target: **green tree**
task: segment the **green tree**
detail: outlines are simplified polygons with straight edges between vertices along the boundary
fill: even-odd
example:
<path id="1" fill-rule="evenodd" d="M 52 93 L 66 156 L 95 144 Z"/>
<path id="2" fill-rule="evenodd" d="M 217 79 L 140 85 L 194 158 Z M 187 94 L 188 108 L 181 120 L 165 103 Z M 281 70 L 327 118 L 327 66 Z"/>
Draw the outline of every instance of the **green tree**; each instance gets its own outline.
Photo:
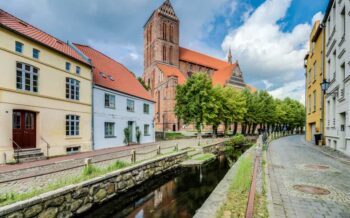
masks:
<path id="1" fill-rule="evenodd" d="M 137 78 L 141 85 L 148 91 L 150 90 L 150 88 L 141 77 L 139 77 Z"/>
<path id="2" fill-rule="evenodd" d="M 198 136 L 201 137 L 202 128 L 205 123 L 209 123 L 213 118 L 216 114 L 215 98 L 212 89 L 212 82 L 210 78 L 207 73 L 199 72 L 190 77 L 184 85 L 177 87 L 176 96 L 176 101 L 175 112 L 178 118 L 184 121 L 185 124 L 193 123 L 198 131 Z"/>

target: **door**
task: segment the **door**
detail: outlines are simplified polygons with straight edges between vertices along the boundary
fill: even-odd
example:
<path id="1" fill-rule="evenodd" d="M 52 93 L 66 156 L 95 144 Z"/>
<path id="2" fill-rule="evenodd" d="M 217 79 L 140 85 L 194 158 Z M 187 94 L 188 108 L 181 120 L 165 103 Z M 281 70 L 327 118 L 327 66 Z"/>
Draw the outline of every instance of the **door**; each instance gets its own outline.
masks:
<path id="1" fill-rule="evenodd" d="M 132 142 L 133 142 L 133 121 L 129 121 L 128 124 L 129 134 L 130 132 L 129 137 L 129 141 Z"/>
<path id="2" fill-rule="evenodd" d="M 344 149 L 345 151 L 346 147 L 346 130 L 345 132 L 346 128 L 346 113 L 341 113 L 340 116 L 340 134 L 339 132 L 340 141 L 339 148 Z"/>
<path id="3" fill-rule="evenodd" d="M 311 141 L 314 145 L 315 143 L 315 139 L 316 129 L 316 125 L 317 124 L 313 123 L 311 125 Z"/>
<path id="4" fill-rule="evenodd" d="M 36 147 L 36 113 L 28 111 L 23 111 L 17 110 L 13 112 L 13 145 L 14 149 L 18 148 L 16 144 L 18 144 L 19 147 L 23 149 L 34 148 Z"/>

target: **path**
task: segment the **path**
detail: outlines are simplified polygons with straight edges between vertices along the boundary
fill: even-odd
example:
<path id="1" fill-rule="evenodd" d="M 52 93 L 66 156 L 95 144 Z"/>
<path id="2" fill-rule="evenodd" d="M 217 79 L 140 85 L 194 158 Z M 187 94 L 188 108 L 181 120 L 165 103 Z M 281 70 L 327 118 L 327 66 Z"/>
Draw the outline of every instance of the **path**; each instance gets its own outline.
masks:
<path id="1" fill-rule="evenodd" d="M 306 143 L 303 139 L 304 136 L 292 136 L 273 141 L 270 145 L 268 153 L 268 175 L 270 193 L 272 198 L 270 204 L 273 213 L 271 217 L 281 218 L 286 217 L 310 218 L 329 217 L 350 218 L 350 165 L 335 158 L 333 158 L 321 152 L 313 146 Z"/>

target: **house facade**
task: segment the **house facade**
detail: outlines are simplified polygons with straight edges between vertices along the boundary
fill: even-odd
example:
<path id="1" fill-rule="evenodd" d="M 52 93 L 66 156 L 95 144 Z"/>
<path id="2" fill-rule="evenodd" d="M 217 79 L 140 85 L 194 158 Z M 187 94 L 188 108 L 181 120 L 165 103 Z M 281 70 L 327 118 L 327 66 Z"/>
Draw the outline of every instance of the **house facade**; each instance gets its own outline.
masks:
<path id="1" fill-rule="evenodd" d="M 98 51 L 88 46 L 84 45 L 74 44 L 82 53 L 86 58 L 90 59 L 93 66 L 93 76 L 94 80 L 93 93 L 93 105 L 94 149 L 101 149 L 127 145 L 127 137 L 124 132 L 126 128 L 129 132 L 128 142 L 138 144 L 151 143 L 155 141 L 154 120 L 154 103 L 151 96 L 128 69 L 121 64 Z"/>
<path id="2" fill-rule="evenodd" d="M 350 2 L 343 0 L 336 1 L 334 0 L 330 0 L 323 22 L 326 27 L 325 36 L 326 55 L 325 59 L 326 63 L 326 78 L 330 83 L 326 96 L 326 128 L 325 133 L 326 141 L 326 145 L 344 153 L 350 155 L 350 118 L 349 114 L 350 110 L 350 53 L 350 18 L 349 14 L 350 8 Z"/>
<path id="3" fill-rule="evenodd" d="M 324 135 L 324 126 L 323 122 L 324 118 L 324 95 L 321 89 L 321 84 L 324 78 L 324 66 L 325 68 L 324 59 L 324 28 L 322 28 L 320 21 L 316 21 L 311 32 L 309 46 L 310 44 L 310 49 L 309 53 L 305 56 L 306 66 L 305 64 L 306 72 L 305 74 L 306 78 L 306 117 L 306 139 L 307 141 L 315 143 L 315 134 L 320 134 Z"/>
<path id="4" fill-rule="evenodd" d="M 15 150 L 39 149 L 46 155 L 52 156 L 68 154 L 74 152 L 91 150 L 92 140 L 91 134 L 92 128 L 92 76 L 90 64 L 79 56 L 69 45 L 29 24 L 0 9 L 0 64 L 1 68 L 0 91 L 0 163 L 11 161 Z"/>
<path id="5" fill-rule="evenodd" d="M 157 131 L 178 131 L 185 128 L 177 118 L 174 111 L 175 106 L 176 86 L 184 84 L 191 75 L 196 72 L 206 72 L 212 79 L 214 85 L 231 86 L 240 89 L 248 88 L 254 90 L 254 88 L 245 84 L 243 76 L 238 63 L 233 63 L 231 52 L 228 56 L 228 60 L 224 61 L 186 48 L 180 47 L 180 21 L 175 12 L 169 0 L 166 0 L 159 8 L 154 11 L 144 26 L 144 71 L 143 78 L 145 82 L 150 88 L 150 92 L 155 101 L 155 125 Z"/>

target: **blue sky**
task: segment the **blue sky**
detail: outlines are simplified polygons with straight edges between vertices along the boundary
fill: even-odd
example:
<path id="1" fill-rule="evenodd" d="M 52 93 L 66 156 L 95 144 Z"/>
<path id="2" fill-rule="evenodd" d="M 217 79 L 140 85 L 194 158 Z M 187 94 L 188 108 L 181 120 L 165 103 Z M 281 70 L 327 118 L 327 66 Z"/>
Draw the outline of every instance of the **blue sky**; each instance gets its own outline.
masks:
<path id="1" fill-rule="evenodd" d="M 197 50 L 222 59 L 226 58 L 227 50 L 232 47 L 234 59 L 238 60 L 246 81 L 261 89 L 266 89 L 276 97 L 282 98 L 288 96 L 302 101 L 304 93 L 304 79 L 303 58 L 307 51 L 307 43 L 313 20 L 320 19 L 328 3 L 328 0 L 189 0 L 171 0 L 181 23 L 181 46 Z M 162 4 L 163 0 L 37 0 L 1 0 L 0 4 L 1 8 L 22 19 L 65 41 L 70 41 L 88 44 L 121 62 L 137 75 L 141 76 L 143 69 L 143 26 L 152 11 Z"/>

